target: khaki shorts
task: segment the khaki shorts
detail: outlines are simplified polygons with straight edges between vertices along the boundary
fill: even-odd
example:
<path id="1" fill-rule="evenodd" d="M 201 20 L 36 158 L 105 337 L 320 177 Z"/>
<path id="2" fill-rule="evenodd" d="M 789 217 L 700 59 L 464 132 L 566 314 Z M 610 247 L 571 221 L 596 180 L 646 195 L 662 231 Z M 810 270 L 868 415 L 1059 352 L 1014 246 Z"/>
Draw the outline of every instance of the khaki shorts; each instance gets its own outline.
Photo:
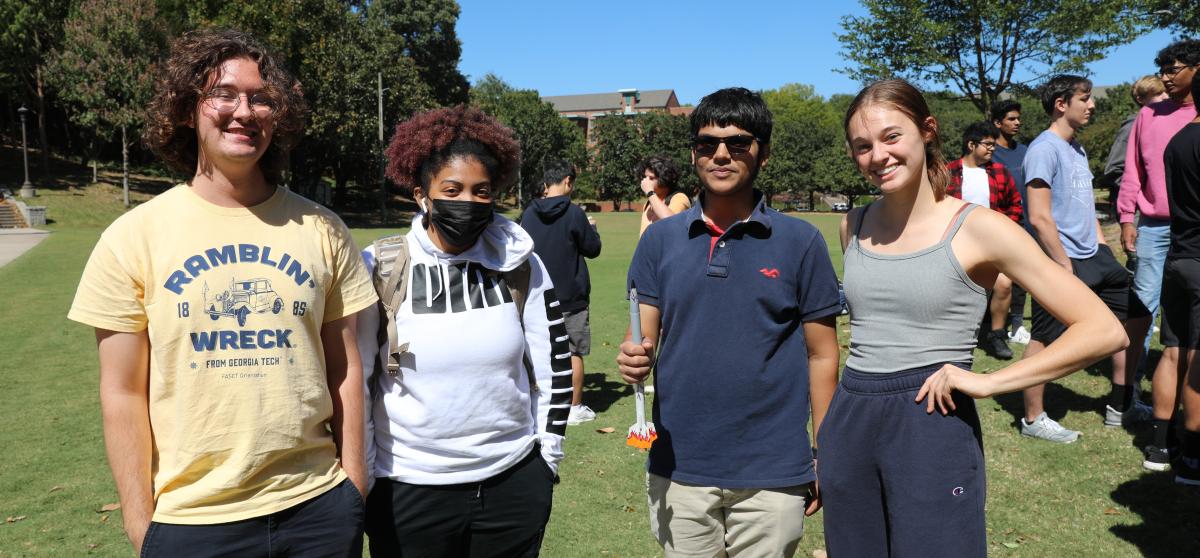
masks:
<path id="1" fill-rule="evenodd" d="M 770 489 L 724 489 L 683 483 L 647 473 L 647 488 L 651 531 L 662 547 L 666 557 L 790 557 L 794 555 L 803 534 L 804 512 L 812 490 L 812 484 Z"/>

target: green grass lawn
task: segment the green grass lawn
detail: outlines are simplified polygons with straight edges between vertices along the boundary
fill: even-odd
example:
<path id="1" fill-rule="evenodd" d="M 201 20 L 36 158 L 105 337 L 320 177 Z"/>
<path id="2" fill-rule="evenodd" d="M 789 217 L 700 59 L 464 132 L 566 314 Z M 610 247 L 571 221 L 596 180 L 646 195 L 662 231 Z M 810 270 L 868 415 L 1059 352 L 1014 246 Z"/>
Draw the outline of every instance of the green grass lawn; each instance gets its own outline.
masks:
<path id="1" fill-rule="evenodd" d="M 31 252 L 0 269 L 0 284 L 6 299 L 0 311 L 0 444 L 0 557 L 129 556 L 132 552 L 123 537 L 119 512 L 97 512 L 117 499 L 104 457 L 97 392 L 96 354 L 91 329 L 65 320 L 81 270 L 103 227 L 120 213 L 119 192 L 110 187 L 91 187 L 87 193 L 46 189 L 38 203 L 48 207 L 54 233 Z M 1085 433 L 1079 442 L 1065 447 L 1021 438 L 1013 425 L 1022 408 L 1019 394 L 979 401 L 989 473 L 988 525 L 993 556 L 1200 556 L 1200 491 L 1176 487 L 1169 473 L 1150 474 L 1141 469 L 1139 447 L 1148 441 L 1147 430 L 1104 429 L 1100 412 L 1109 386 L 1101 364 L 1050 386 L 1046 406 L 1064 425 Z M 587 359 L 586 403 L 598 412 L 598 420 L 569 428 L 566 451 L 543 555 L 551 557 L 631 557 L 659 555 L 658 547 L 649 534 L 644 489 L 644 454 L 624 445 L 625 432 L 634 418 L 632 391 L 616 376 L 614 357 L 628 320 L 623 291 L 624 275 L 637 237 L 637 214 L 596 214 L 604 245 L 602 256 L 591 262 L 593 352 Z M 824 232 L 836 267 L 842 267 L 836 236 L 837 215 L 804 216 Z M 800 557 L 823 547 L 821 514 L 809 519 Z M 355 229 L 354 236 L 361 245 L 391 231 Z M 989 372 L 1003 365 L 977 352 L 976 370 Z M 838 322 L 843 345 L 847 335 L 845 318 Z"/>

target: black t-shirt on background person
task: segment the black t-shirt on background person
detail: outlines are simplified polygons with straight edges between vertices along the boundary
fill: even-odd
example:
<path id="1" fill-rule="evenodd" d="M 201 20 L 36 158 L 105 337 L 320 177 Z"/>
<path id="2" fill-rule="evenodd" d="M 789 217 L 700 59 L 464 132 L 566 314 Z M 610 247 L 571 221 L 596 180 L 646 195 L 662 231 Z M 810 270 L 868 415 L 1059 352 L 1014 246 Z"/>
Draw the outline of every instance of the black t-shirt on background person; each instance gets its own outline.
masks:
<path id="1" fill-rule="evenodd" d="M 1168 200 L 1171 211 L 1171 243 L 1167 258 L 1200 258 L 1200 123 L 1194 122 L 1188 124 L 1170 140 L 1164 152 L 1165 169 Z"/>

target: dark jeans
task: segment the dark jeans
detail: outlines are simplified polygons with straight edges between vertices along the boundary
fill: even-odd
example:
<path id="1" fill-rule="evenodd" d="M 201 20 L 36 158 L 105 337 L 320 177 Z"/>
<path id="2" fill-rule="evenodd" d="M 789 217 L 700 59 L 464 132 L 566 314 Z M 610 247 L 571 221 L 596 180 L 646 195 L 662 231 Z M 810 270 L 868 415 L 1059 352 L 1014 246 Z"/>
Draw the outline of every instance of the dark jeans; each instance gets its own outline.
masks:
<path id="1" fill-rule="evenodd" d="M 530 455 L 499 475 L 481 482 L 450 485 L 414 485 L 379 477 L 368 499 L 367 535 L 372 556 L 403 558 L 426 558 L 537 557 L 551 509 L 554 476 L 536 446 Z"/>
<path id="2" fill-rule="evenodd" d="M 228 523 L 201 525 L 187 525 L 152 522 L 144 538 L 141 557 L 200 558 L 236 556 L 240 558 L 340 558 L 361 556 L 364 506 L 360 493 L 347 479 L 336 487 L 314 498 L 282 511 L 264 516 Z"/>

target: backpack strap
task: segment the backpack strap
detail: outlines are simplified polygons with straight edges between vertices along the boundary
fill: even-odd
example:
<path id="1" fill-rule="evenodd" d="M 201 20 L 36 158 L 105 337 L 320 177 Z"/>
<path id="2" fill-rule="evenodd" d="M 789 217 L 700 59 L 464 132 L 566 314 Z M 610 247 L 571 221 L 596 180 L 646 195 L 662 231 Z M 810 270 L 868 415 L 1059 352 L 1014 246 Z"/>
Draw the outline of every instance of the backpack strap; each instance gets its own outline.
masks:
<path id="1" fill-rule="evenodd" d="M 409 268 L 410 254 L 404 235 L 395 235 L 376 240 L 373 244 L 376 257 L 376 264 L 373 276 L 373 282 L 380 300 L 381 309 L 380 328 L 376 338 L 382 347 L 386 341 L 386 350 L 376 362 L 372 377 L 385 370 L 392 376 L 399 374 L 399 361 L 402 354 L 407 351 L 407 344 L 398 344 L 397 332 L 394 326 L 395 314 L 406 298 L 409 284 Z"/>

